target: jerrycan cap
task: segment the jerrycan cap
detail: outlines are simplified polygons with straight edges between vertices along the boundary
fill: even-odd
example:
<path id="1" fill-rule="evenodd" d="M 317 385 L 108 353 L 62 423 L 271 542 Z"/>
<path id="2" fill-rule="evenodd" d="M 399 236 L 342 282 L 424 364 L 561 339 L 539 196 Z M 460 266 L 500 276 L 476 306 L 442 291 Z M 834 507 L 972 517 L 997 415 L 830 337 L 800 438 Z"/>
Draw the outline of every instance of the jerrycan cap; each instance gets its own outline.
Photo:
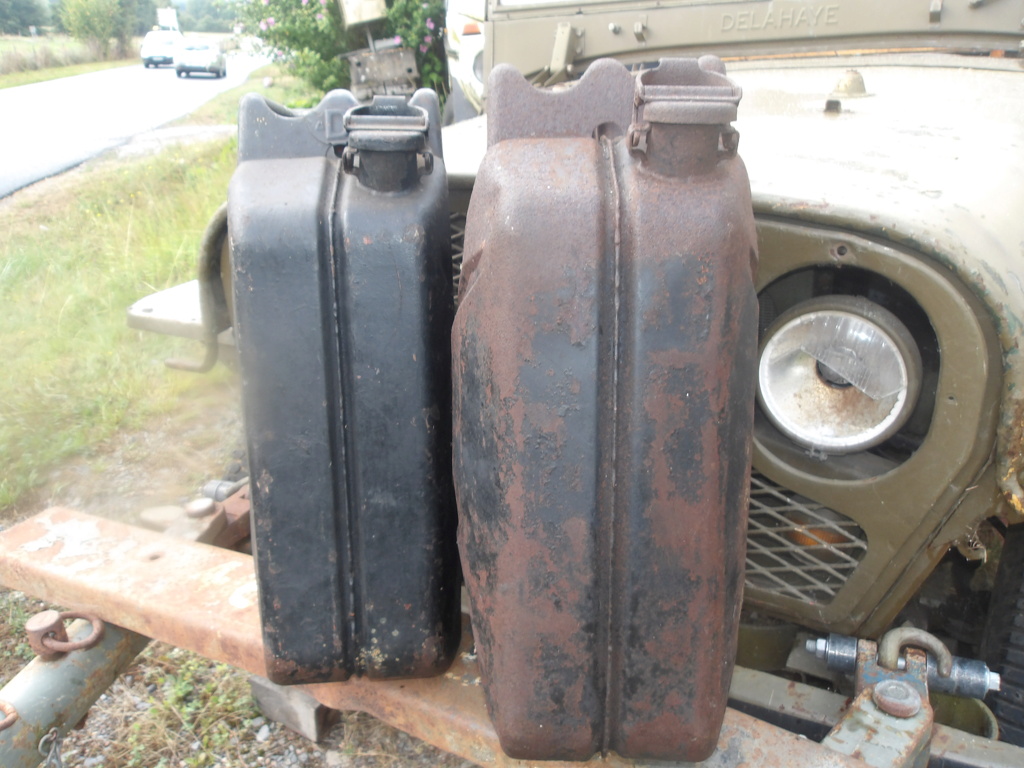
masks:
<path id="1" fill-rule="evenodd" d="M 348 145 L 355 150 L 386 152 L 418 152 L 426 146 L 429 118 L 427 111 L 422 107 L 410 105 L 403 96 L 378 96 L 373 97 L 371 104 L 350 108 L 344 115 L 344 128 L 349 134 Z"/>
<path id="2" fill-rule="evenodd" d="M 662 123 L 682 125 L 709 125 L 726 124 L 736 119 L 738 106 L 743 90 L 725 76 L 725 66 L 717 56 L 706 55 L 698 59 L 688 58 L 661 59 L 657 68 L 643 71 L 636 77 L 633 120 L 636 125 L 647 123 Z"/>

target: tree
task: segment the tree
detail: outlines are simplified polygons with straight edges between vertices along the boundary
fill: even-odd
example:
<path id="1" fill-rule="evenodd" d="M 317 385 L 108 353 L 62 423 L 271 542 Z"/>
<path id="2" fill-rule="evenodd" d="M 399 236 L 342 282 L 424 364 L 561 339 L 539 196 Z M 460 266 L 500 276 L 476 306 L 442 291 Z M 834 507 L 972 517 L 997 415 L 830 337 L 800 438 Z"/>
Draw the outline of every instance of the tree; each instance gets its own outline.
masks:
<path id="1" fill-rule="evenodd" d="M 341 58 L 342 54 L 359 46 L 359 35 L 351 36 L 345 28 L 338 3 L 334 0 L 249 0 L 238 5 L 238 12 L 248 32 L 257 35 L 279 60 L 286 61 L 297 75 L 313 87 L 323 92 L 348 85 L 348 63 Z"/>
<path id="2" fill-rule="evenodd" d="M 122 58 L 129 56 L 132 48 L 132 39 L 135 29 L 138 7 L 138 0 L 118 0 L 119 9 L 116 21 L 114 35 L 117 41 L 117 55 Z"/>
<path id="3" fill-rule="evenodd" d="M 362 28 L 346 29 L 337 0 L 243 0 L 238 6 L 239 16 L 249 32 L 257 35 L 306 82 L 323 92 L 349 86 L 348 65 L 342 54 L 366 47 L 366 31 Z M 443 89 L 446 81 L 442 30 L 445 14 L 444 0 L 393 0 L 386 19 L 369 25 L 373 37 L 396 37 L 414 52 L 423 85 Z"/>
<path id="4" fill-rule="evenodd" d="M 111 39 L 119 35 L 122 24 L 120 0 L 62 0 L 62 19 L 65 27 L 73 37 L 84 42 L 100 56 L 105 59 L 109 54 Z"/>
<path id="5" fill-rule="evenodd" d="M 31 26 L 42 27 L 47 23 L 48 15 L 46 8 L 37 0 L 0 0 L 0 34 L 28 34 Z"/>
<path id="6" fill-rule="evenodd" d="M 63 0 L 51 0 L 50 5 L 50 16 L 53 31 L 60 34 L 68 34 L 67 30 L 64 25 L 62 8 Z"/>
<path id="7" fill-rule="evenodd" d="M 403 45 L 414 50 L 422 84 L 440 92 L 447 91 L 447 73 L 442 31 L 445 21 L 445 0 L 393 0 L 388 11 L 387 33 L 401 37 Z"/>
<path id="8" fill-rule="evenodd" d="M 182 26 L 194 31 L 205 32 L 231 32 L 235 18 L 235 6 L 219 0 L 187 0 L 183 7 L 179 5 L 179 19 Z"/>
<path id="9" fill-rule="evenodd" d="M 157 23 L 156 6 L 155 0 L 138 0 L 135 15 L 133 34 L 137 36 L 144 36 Z"/>

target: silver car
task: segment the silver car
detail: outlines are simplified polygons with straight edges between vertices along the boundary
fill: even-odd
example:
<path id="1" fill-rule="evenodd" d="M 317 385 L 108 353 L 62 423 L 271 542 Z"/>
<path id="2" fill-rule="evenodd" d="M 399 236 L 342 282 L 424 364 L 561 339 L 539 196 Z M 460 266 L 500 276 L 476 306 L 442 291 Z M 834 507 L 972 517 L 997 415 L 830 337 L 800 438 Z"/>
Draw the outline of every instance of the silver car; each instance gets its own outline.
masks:
<path id="1" fill-rule="evenodd" d="M 194 72 L 213 74 L 217 79 L 226 76 L 226 59 L 218 44 L 214 44 L 194 41 L 188 41 L 180 47 L 175 57 L 175 69 L 178 77 L 187 76 Z"/>

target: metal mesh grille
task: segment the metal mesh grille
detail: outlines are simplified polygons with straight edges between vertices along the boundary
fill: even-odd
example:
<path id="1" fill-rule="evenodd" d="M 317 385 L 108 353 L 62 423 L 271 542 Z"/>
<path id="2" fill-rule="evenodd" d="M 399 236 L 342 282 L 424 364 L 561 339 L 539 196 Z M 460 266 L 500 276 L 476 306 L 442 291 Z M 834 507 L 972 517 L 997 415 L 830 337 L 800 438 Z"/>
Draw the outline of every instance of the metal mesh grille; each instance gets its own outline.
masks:
<path id="1" fill-rule="evenodd" d="M 867 541 L 863 530 L 853 521 L 828 508 L 773 483 L 761 475 L 753 473 L 751 483 L 746 564 L 747 570 L 746 579 L 748 586 L 804 601 L 829 602 L 850 577 L 867 550 Z"/>
<path id="2" fill-rule="evenodd" d="M 465 214 L 452 212 L 450 216 L 450 231 L 452 254 L 453 284 L 453 294 L 457 304 L 461 279 L 466 219 Z"/>

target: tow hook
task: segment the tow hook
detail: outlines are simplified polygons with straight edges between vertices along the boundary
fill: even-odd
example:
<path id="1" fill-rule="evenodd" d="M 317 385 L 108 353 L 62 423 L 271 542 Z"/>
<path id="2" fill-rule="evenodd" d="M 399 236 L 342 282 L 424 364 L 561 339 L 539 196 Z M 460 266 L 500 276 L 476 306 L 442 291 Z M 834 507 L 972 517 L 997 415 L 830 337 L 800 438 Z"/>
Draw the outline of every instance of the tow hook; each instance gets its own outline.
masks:
<path id="1" fill-rule="evenodd" d="M 929 689 L 953 695 L 981 698 L 988 692 L 999 689 L 1000 678 L 979 661 L 954 657 L 939 639 L 923 630 L 901 627 L 888 633 L 878 643 L 835 634 L 807 642 L 807 649 L 823 660 L 833 670 L 854 674 L 856 697 L 821 744 L 840 753 L 858 757 L 874 768 L 923 768 L 928 764 L 934 714 L 929 699 Z"/>

